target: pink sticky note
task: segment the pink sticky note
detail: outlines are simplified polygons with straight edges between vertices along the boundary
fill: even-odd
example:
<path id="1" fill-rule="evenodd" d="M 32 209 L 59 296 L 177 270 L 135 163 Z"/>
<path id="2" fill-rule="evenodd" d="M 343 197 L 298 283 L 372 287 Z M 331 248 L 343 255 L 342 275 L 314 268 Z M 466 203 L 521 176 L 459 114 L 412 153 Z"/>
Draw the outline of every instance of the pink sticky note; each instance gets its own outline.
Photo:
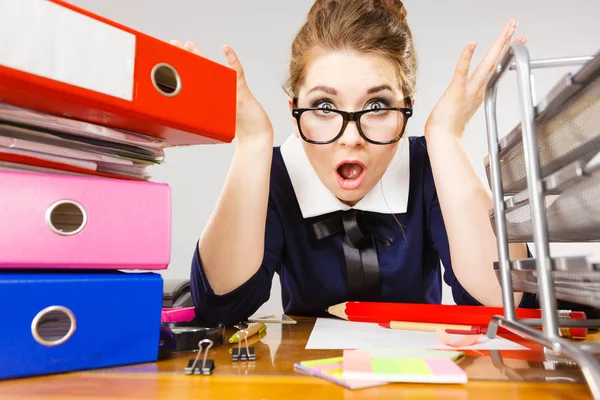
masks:
<path id="1" fill-rule="evenodd" d="M 373 372 L 371 362 L 371 357 L 369 352 L 365 350 L 357 350 L 351 351 L 345 350 L 343 354 L 343 366 L 344 370 L 350 370 L 354 372 L 369 373 Z"/>
<path id="2" fill-rule="evenodd" d="M 449 377 L 452 376 L 456 377 L 465 382 L 467 381 L 467 377 L 463 369 L 460 368 L 454 361 L 446 359 L 429 359 L 424 361 L 428 366 L 434 375 L 443 376 Z"/>

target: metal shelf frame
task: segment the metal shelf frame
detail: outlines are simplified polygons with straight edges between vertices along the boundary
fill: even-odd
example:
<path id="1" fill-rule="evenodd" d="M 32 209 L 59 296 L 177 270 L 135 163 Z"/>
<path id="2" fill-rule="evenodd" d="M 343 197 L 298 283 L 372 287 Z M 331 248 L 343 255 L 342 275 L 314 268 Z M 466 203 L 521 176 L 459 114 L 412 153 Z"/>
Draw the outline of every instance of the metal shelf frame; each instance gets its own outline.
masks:
<path id="1" fill-rule="evenodd" d="M 552 271 L 563 269 L 564 265 L 552 259 L 550 253 L 547 222 L 544 199 L 547 190 L 558 186 L 549 185 L 549 180 L 542 177 L 536 132 L 536 118 L 543 108 L 548 108 L 548 104 L 541 102 L 544 107 L 534 106 L 531 72 L 532 68 L 546 68 L 587 64 L 584 68 L 575 75 L 566 77 L 570 84 L 576 84 L 596 71 L 600 57 L 575 57 L 544 60 L 530 60 L 529 53 L 524 45 L 514 44 L 509 49 L 497 67 L 487 86 L 484 102 L 489 153 L 488 157 L 494 206 L 493 219 L 497 240 L 498 256 L 497 270 L 502 289 L 504 315 L 492 317 L 486 335 L 491 338 L 496 336 L 498 327 L 504 328 L 518 335 L 548 348 L 557 354 L 564 355 L 572 359 L 579 365 L 594 398 L 600 400 L 600 360 L 593 355 L 600 350 L 597 346 L 586 343 L 579 344 L 560 337 L 559 327 L 569 325 L 566 321 L 559 320 Z M 536 252 L 535 265 L 538 282 L 538 293 L 542 315 L 541 321 L 527 321 L 516 318 L 512 274 L 518 263 L 510 259 L 506 217 L 507 210 L 526 200 L 529 202 L 533 228 L 533 239 Z M 518 84 L 520 115 L 520 131 L 526 168 L 527 190 L 512 200 L 505 201 L 502 182 L 500 158 L 501 149 L 507 142 L 499 139 L 497 124 L 497 95 L 500 79 L 508 71 L 514 71 Z M 590 327 L 598 325 L 598 321 L 588 321 Z M 542 331 L 531 328 L 541 323 Z M 511 138 L 515 138 L 516 130 Z M 551 95 L 556 98 L 556 93 Z"/>

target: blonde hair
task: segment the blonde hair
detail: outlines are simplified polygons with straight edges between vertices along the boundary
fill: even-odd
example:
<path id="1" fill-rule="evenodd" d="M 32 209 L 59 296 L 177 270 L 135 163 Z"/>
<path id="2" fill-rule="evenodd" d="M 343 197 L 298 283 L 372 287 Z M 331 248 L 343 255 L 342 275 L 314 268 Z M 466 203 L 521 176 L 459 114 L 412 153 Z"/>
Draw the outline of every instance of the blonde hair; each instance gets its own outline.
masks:
<path id="1" fill-rule="evenodd" d="M 299 31 L 292 45 L 289 73 L 284 88 L 290 96 L 296 98 L 303 81 L 307 65 L 318 54 L 331 51 L 349 50 L 376 56 L 389 61 L 396 67 L 403 96 L 413 98 L 415 90 L 417 67 L 417 59 L 411 32 L 406 19 L 406 10 L 401 0 L 317 0 L 309 12 L 306 22 Z"/>

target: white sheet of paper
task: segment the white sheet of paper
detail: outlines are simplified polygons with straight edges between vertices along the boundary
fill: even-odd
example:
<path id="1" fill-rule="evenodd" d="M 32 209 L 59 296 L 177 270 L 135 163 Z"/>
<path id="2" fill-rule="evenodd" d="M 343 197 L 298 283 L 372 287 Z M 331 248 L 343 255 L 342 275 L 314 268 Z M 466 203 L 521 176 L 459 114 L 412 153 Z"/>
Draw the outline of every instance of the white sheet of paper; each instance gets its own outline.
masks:
<path id="1" fill-rule="evenodd" d="M 319 318 L 316 322 L 305 349 L 363 349 L 376 347 L 389 346 L 430 349 L 497 350 L 528 350 L 524 346 L 500 337 L 489 339 L 484 335 L 476 345 L 458 348 L 447 346 L 441 343 L 434 332 L 427 332 L 394 330 L 382 327 L 375 323 L 351 322 L 343 320 L 327 318 Z M 452 335 L 452 336 L 460 339 L 461 335 Z"/>

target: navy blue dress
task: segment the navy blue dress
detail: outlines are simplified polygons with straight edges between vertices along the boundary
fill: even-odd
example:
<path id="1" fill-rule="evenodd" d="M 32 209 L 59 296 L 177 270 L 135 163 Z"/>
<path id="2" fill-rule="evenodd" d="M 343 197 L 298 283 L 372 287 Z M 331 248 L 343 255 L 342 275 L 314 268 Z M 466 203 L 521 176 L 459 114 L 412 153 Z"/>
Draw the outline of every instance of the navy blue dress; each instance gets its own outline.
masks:
<path id="1" fill-rule="evenodd" d="M 341 233 L 318 239 L 311 228 L 311 224 L 324 217 L 303 218 L 279 146 L 273 152 L 264 258 L 259 271 L 240 287 L 224 295 L 215 295 L 203 271 L 201 258 L 195 247 L 191 272 L 191 291 L 198 319 L 207 323 L 222 322 L 229 325 L 245 320 L 269 299 L 273 275 L 278 273 L 281 284 L 283 307 L 286 314 L 321 316 L 329 306 L 355 299 L 349 298 L 346 268 Z M 461 285 L 453 273 L 448 240 L 436 191 L 424 137 L 411 137 L 410 142 L 410 181 L 407 213 L 394 214 L 403 227 L 403 231 L 392 214 L 364 213 L 374 234 L 381 278 L 381 293 L 368 300 L 375 301 L 413 303 L 441 303 L 442 289 L 442 262 L 444 266 L 443 279 L 451 287 L 454 300 L 459 305 L 481 305 Z M 533 295 L 525 295 L 520 307 L 536 306 Z"/>

